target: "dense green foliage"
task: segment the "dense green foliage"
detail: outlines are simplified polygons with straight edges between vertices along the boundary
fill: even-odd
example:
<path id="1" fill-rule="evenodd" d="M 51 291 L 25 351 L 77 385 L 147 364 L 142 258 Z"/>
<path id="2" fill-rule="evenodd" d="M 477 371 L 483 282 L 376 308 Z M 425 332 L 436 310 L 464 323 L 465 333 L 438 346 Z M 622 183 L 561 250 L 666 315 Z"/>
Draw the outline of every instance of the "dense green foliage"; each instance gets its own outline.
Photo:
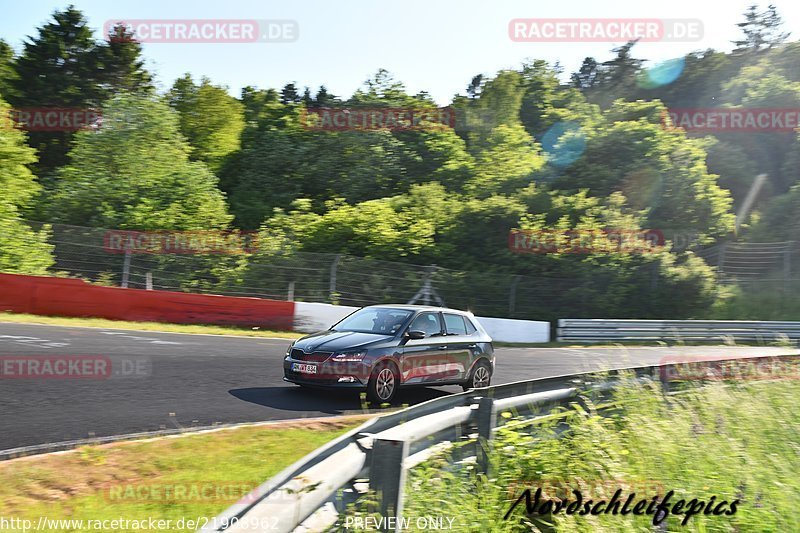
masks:
<path id="1" fill-rule="evenodd" d="M 237 100 L 229 95 L 224 88 L 213 86 L 208 78 L 203 78 L 199 86 L 195 85 L 189 73 L 176 81 L 167 96 L 170 106 L 178 112 L 181 132 L 187 139 L 191 148 L 191 159 L 203 161 L 214 171 L 218 170 L 226 156 L 240 148 L 240 137 L 244 127 L 243 105 Z"/>
<path id="2" fill-rule="evenodd" d="M 491 76 L 477 75 L 450 104 L 456 123 L 427 123 L 411 129 L 318 130 L 308 126 L 308 112 L 320 108 L 401 108 L 434 111 L 437 104 L 424 92 L 410 95 L 403 84 L 382 68 L 349 98 L 332 95 L 323 85 L 315 93 L 292 82 L 280 89 L 244 88 L 237 99 L 205 77 L 196 83 L 189 74 L 177 79 L 164 95 L 155 94 L 151 74 L 144 70 L 140 47 L 121 26 L 110 30 L 113 39 L 95 40 L 83 14 L 72 7 L 58 13 L 25 42 L 18 56 L 0 40 L 0 93 L 15 106 L 95 107 L 102 110 L 103 122 L 96 130 L 77 132 L 27 132 L 27 144 L 39 152 L 35 158 L 18 131 L 7 133 L 15 154 L 0 162 L 13 166 L 29 185 L 6 189 L 3 206 L 9 220 L 28 218 L 101 228 L 196 230 L 236 228 L 261 232 L 260 252 L 230 261 L 199 261 L 184 266 L 182 289 L 197 288 L 197 275 L 206 275 L 204 289 L 271 286 L 260 270 L 263 264 L 305 252 L 343 254 L 471 272 L 450 280 L 480 300 L 496 300 L 485 313 L 504 314 L 512 278 L 554 280 L 559 293 L 532 294 L 520 316 L 553 319 L 556 315 L 670 317 L 706 317 L 720 296 L 713 269 L 702 260 L 702 247 L 733 239 L 793 240 L 797 231 L 799 142 L 796 134 L 779 132 L 702 134 L 664 126 L 666 110 L 675 107 L 800 107 L 800 43 L 787 43 L 774 9 L 747 11 L 734 52 L 699 51 L 654 66 L 637 57 L 633 41 L 614 50 L 614 58 L 603 63 L 589 57 L 566 83 L 559 68 L 539 58 Z M 659 229 L 670 239 L 692 235 L 692 249 L 661 247 L 643 254 L 612 250 L 577 253 L 517 254 L 509 250 L 508 233 L 513 229 L 583 231 Z M 767 184 L 734 235 L 734 215 L 760 172 L 768 175 Z M 476 302 L 452 292 L 447 301 L 472 306 Z M 371 288 L 390 282 L 386 277 L 372 279 Z"/>

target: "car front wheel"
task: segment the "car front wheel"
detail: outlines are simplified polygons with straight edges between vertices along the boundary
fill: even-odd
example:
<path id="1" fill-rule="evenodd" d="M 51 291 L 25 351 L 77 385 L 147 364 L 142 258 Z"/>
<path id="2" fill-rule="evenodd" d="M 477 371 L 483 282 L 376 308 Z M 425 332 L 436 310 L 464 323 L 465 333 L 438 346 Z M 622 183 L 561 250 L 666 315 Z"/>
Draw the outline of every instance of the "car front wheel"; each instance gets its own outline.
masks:
<path id="1" fill-rule="evenodd" d="M 391 403 L 396 396 L 399 384 L 399 374 L 395 366 L 390 363 L 382 363 L 377 366 L 370 377 L 367 388 L 367 396 L 370 401 L 380 404 L 387 403 Z"/>

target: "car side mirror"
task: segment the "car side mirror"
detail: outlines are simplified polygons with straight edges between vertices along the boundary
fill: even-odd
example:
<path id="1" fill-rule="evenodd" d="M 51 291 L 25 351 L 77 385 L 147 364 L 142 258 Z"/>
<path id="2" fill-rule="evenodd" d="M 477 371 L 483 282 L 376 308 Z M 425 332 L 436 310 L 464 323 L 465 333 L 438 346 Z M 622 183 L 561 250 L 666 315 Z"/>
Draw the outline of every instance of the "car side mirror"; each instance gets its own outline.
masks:
<path id="1" fill-rule="evenodd" d="M 418 330 L 411 330 L 406 333 L 406 334 L 409 339 L 413 339 L 414 340 L 418 339 L 422 339 L 426 336 L 425 332 Z"/>

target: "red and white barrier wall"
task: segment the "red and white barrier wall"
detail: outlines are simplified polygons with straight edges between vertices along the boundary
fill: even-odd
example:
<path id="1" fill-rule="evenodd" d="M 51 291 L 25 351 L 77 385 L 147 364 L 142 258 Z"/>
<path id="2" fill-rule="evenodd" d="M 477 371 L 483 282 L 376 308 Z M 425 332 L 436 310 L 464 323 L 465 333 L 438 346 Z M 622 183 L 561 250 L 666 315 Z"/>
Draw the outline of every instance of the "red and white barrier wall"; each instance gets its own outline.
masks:
<path id="1" fill-rule="evenodd" d="M 154 291 L 97 286 L 79 279 L 0 274 L 0 311 L 57 316 L 82 317 L 96 317 L 117 320 L 164 322 L 186 324 L 206 324 L 256 326 L 278 329 L 292 329 L 295 303 L 284 301 L 196 294 L 167 291 Z"/>
<path id="2" fill-rule="evenodd" d="M 326 329 L 358 308 L 319 303 L 291 302 L 264 299 L 195 294 L 169 291 L 154 291 L 97 286 L 79 279 L 9 274 L 0 274 L 0 311 L 56 316 L 108 318 L 114 320 L 145 321 L 192 324 L 238 325 L 312 332 Z M 494 340 L 506 342 L 548 342 L 550 338 L 550 326 L 548 322 L 476 317 Z"/>

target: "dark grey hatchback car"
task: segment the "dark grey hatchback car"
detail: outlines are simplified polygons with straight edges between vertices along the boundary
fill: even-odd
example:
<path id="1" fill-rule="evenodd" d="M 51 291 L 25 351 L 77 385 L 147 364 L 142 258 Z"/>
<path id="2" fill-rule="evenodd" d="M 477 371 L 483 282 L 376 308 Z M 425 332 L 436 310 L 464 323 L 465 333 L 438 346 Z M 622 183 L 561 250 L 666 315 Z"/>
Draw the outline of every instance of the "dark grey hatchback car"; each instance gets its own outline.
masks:
<path id="1" fill-rule="evenodd" d="M 433 386 L 459 384 L 464 390 L 489 386 L 495 363 L 492 340 L 472 314 L 448 308 L 408 305 L 379 305 L 361 308 L 328 329 L 294 341 L 287 351 L 284 361 L 284 380 L 305 386 L 353 388 L 366 391 L 371 402 L 392 402 L 401 386 Z"/>

